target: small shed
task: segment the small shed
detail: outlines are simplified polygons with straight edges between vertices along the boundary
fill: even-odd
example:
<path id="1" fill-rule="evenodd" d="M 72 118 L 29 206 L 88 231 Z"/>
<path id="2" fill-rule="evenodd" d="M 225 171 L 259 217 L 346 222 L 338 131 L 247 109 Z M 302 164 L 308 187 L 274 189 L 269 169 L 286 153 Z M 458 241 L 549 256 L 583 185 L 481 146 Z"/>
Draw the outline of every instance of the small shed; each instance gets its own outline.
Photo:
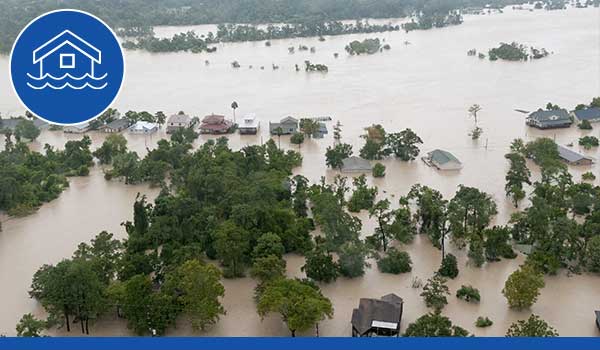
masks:
<path id="1" fill-rule="evenodd" d="M 403 309 L 403 299 L 394 294 L 388 294 L 378 299 L 374 299 L 360 298 L 358 309 L 353 309 L 351 322 L 352 326 L 352 337 L 358 337 L 385 336 L 399 336 L 400 332 L 400 326 Z"/>
<path id="2" fill-rule="evenodd" d="M 592 107 L 594 108 L 589 108 L 581 110 L 573 110 L 572 115 L 579 121 L 587 121 L 591 123 L 600 122 L 600 108 L 596 107 Z"/>
<path id="3" fill-rule="evenodd" d="M 371 172 L 372 168 L 371 163 L 367 160 L 356 156 L 352 156 L 342 160 L 343 164 L 341 170 L 342 172 L 353 173 L 360 173 Z"/>
<path id="4" fill-rule="evenodd" d="M 559 157 L 565 162 L 571 165 L 591 165 L 594 163 L 594 159 L 590 157 L 581 154 L 560 145 L 556 145 L 559 153 Z"/>
<path id="5" fill-rule="evenodd" d="M 65 126 L 63 130 L 64 132 L 65 133 L 82 134 L 90 130 L 90 124 L 88 123 L 84 123 L 80 124 Z"/>
<path id="6" fill-rule="evenodd" d="M 122 131 L 126 129 L 130 126 L 130 122 L 126 119 L 122 118 L 123 119 L 117 119 L 107 124 L 100 127 L 99 130 L 108 133 L 117 133 Z"/>
<path id="7" fill-rule="evenodd" d="M 460 170 L 463 166 L 461 162 L 454 155 L 449 152 L 437 149 L 430 152 L 424 157 L 422 159 L 427 165 L 433 166 L 439 170 Z"/>
<path id="8" fill-rule="evenodd" d="M 179 114 L 175 114 L 170 117 L 167 123 L 167 127 L 166 131 L 167 133 L 171 133 L 181 128 L 187 128 L 191 126 L 191 117 L 186 114 L 182 112 L 177 113 Z"/>
<path id="9" fill-rule="evenodd" d="M 257 134 L 258 131 L 260 126 L 260 123 L 256 118 L 255 114 L 248 114 L 243 117 L 243 121 L 241 125 L 239 125 L 239 130 L 240 134 Z"/>
<path id="10" fill-rule="evenodd" d="M 571 126 L 573 122 L 569 113 L 564 109 L 560 109 L 556 110 L 540 110 L 533 112 L 527 117 L 526 122 L 527 125 L 541 129 L 567 128 Z"/>
<path id="11" fill-rule="evenodd" d="M 159 127 L 158 124 L 149 122 L 141 121 L 139 121 L 130 127 L 129 126 L 129 130 L 131 133 L 138 134 L 150 134 L 158 131 Z"/>
<path id="12" fill-rule="evenodd" d="M 271 134 L 276 135 L 280 134 L 283 135 L 287 135 L 292 134 L 298 131 L 298 120 L 290 116 L 282 118 L 278 123 L 269 122 L 269 129 Z"/>

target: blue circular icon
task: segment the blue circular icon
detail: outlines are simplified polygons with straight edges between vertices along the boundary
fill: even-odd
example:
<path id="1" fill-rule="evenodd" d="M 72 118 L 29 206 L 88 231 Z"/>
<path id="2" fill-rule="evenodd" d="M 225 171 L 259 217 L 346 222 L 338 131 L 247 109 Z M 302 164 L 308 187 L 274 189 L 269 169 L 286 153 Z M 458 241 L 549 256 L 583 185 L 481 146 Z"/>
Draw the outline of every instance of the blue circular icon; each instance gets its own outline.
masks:
<path id="1" fill-rule="evenodd" d="M 50 123 L 62 125 L 69 125 L 87 122 L 102 114 L 112 103 L 120 91 L 124 75 L 124 61 L 122 49 L 116 35 L 103 21 L 88 13 L 76 10 L 60 10 L 47 13 L 35 19 L 24 28 L 15 41 L 10 58 L 10 71 L 12 83 L 17 95 L 26 108 L 40 118 Z"/>

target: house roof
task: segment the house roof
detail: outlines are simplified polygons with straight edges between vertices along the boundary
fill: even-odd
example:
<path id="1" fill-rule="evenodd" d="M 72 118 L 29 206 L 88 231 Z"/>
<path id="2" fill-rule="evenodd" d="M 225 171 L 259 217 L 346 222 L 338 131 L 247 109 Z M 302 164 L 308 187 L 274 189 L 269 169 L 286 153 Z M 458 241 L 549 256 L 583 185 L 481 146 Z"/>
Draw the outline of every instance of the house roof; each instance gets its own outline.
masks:
<path id="1" fill-rule="evenodd" d="M 461 163 L 454 155 L 449 152 L 443 150 L 437 149 L 428 153 L 428 155 L 432 161 L 433 161 L 439 164 L 445 164 L 449 162 L 455 162 L 459 164 L 461 164 Z"/>
<path id="2" fill-rule="evenodd" d="M 156 128 L 158 128 L 158 124 L 144 121 L 139 121 L 130 127 L 130 129 L 135 130 L 150 130 Z"/>
<path id="3" fill-rule="evenodd" d="M 226 131 L 230 129 L 233 124 L 233 123 L 229 121 L 225 121 L 222 123 L 216 124 L 202 123 L 200 127 L 201 130 L 216 131 Z"/>
<path id="4" fill-rule="evenodd" d="M 367 172 L 372 170 L 372 166 L 368 160 L 356 156 L 352 156 L 343 160 L 342 171 L 347 172 L 357 172 L 362 171 Z"/>
<path id="5" fill-rule="evenodd" d="M 123 119 L 117 119 L 107 124 L 106 127 L 113 129 L 126 128 L 129 126 L 129 122 L 127 119 L 121 118 Z"/>
<path id="6" fill-rule="evenodd" d="M 573 111 L 573 113 L 579 121 L 580 120 L 591 120 L 600 119 L 600 108 L 595 107 L 593 108 L 589 108 L 581 110 L 577 110 Z"/>
<path id="7" fill-rule="evenodd" d="M 557 148 L 559 153 L 560 158 L 570 163 L 574 163 L 583 160 L 592 160 L 593 162 L 593 158 L 585 156 L 572 150 L 557 144 Z"/>
<path id="8" fill-rule="evenodd" d="M 373 299 L 361 298 L 359 302 L 359 307 L 353 310 L 351 322 L 353 326 L 360 334 L 364 334 L 373 327 L 397 329 L 399 323 L 401 318 L 403 300 L 395 294 L 390 294 L 378 299 Z"/>
<path id="9" fill-rule="evenodd" d="M 186 114 L 182 113 L 178 113 L 178 114 L 171 115 L 168 121 L 168 123 L 178 123 L 178 124 L 182 123 L 186 124 L 191 122 L 191 118 Z"/>
<path id="10" fill-rule="evenodd" d="M 288 124 L 286 123 L 297 124 L 298 122 L 298 120 L 290 116 L 288 116 L 281 119 L 280 124 Z"/>
<path id="11" fill-rule="evenodd" d="M 223 124 L 225 120 L 225 116 L 221 115 L 211 114 L 212 115 L 208 115 L 203 118 L 202 123 L 207 124 Z"/>
<path id="12" fill-rule="evenodd" d="M 76 124 L 67 126 L 66 128 L 81 130 L 85 130 L 89 128 L 89 123 L 85 122 L 85 123 Z"/>
<path id="13" fill-rule="evenodd" d="M 14 130 L 18 124 L 22 121 L 27 119 L 25 119 L 21 117 L 18 118 L 0 119 L 0 129 L 9 129 Z M 39 129 L 46 127 L 49 124 L 42 120 L 37 118 L 34 118 L 31 120 L 35 126 Z"/>
<path id="14" fill-rule="evenodd" d="M 33 63 L 36 64 L 64 46 L 68 44 L 96 63 L 101 63 L 101 51 L 80 37 L 68 30 L 65 30 L 33 51 Z"/>
<path id="15" fill-rule="evenodd" d="M 560 123 L 571 121 L 568 111 L 564 109 L 557 110 L 539 110 L 531 113 L 527 118 L 535 120 L 539 123 L 549 124 Z"/>
<path id="16" fill-rule="evenodd" d="M 240 128 L 256 128 L 259 126 L 259 122 L 254 114 L 249 114 L 245 116 L 244 116 L 242 125 L 240 125 Z"/>

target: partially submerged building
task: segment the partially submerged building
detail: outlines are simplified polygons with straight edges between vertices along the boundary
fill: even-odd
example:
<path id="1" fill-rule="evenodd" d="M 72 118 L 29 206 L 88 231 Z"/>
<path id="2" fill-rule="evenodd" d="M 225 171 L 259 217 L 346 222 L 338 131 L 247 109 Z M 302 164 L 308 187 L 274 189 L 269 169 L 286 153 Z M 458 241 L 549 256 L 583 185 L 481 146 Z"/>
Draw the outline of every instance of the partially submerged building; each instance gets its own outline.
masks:
<path id="1" fill-rule="evenodd" d="M 64 133 L 82 134 L 89 131 L 91 127 L 89 123 L 83 123 L 79 124 L 66 126 L 63 129 Z"/>
<path id="2" fill-rule="evenodd" d="M 117 133 L 129 128 L 130 124 L 129 120 L 128 120 L 124 118 L 120 119 L 117 119 L 107 124 L 101 126 L 98 130 L 108 133 Z"/>
<path id="3" fill-rule="evenodd" d="M 326 124 L 322 122 L 318 122 L 318 128 L 316 132 L 312 135 L 312 137 L 317 139 L 324 138 L 324 136 L 328 134 L 328 130 Z"/>
<path id="4" fill-rule="evenodd" d="M 440 149 L 436 149 L 428 153 L 422 159 L 427 165 L 433 166 L 439 170 L 458 170 L 462 169 L 463 165 L 454 155 L 449 152 Z"/>
<path id="5" fill-rule="evenodd" d="M 583 155 L 560 145 L 556 145 L 559 153 L 559 157 L 565 162 L 571 165 L 592 165 L 594 162 L 594 158 Z"/>
<path id="6" fill-rule="evenodd" d="M 378 299 L 360 298 L 359 307 L 353 310 L 351 322 L 352 326 L 352 337 L 358 337 L 385 336 L 399 336 L 400 332 L 400 326 L 403 309 L 403 299 L 394 294 L 388 294 Z"/>
<path id="7" fill-rule="evenodd" d="M 225 119 L 225 116 L 221 115 L 212 114 L 207 116 L 203 119 L 199 129 L 201 133 L 206 134 L 226 134 L 231 130 L 233 126 L 233 122 Z"/>
<path id="8" fill-rule="evenodd" d="M 298 131 L 299 124 L 298 120 L 290 116 L 282 118 L 278 123 L 269 122 L 269 128 L 271 135 L 287 135 L 292 134 Z"/>
<path id="9" fill-rule="evenodd" d="M 571 126 L 573 122 L 570 115 L 567 110 L 563 109 L 559 109 L 557 110 L 540 110 L 533 112 L 527 117 L 526 122 L 527 125 L 541 129 L 567 128 Z"/>
<path id="10" fill-rule="evenodd" d="M 144 121 L 138 121 L 133 125 L 129 127 L 129 131 L 132 133 L 139 134 L 149 134 L 157 132 L 159 130 L 159 126 L 157 123 L 153 123 Z"/>
<path id="11" fill-rule="evenodd" d="M 257 119 L 255 115 L 256 114 L 248 114 L 243 117 L 242 125 L 239 125 L 239 130 L 240 134 L 257 134 L 260 127 L 260 123 Z"/>
<path id="12" fill-rule="evenodd" d="M 351 173 L 362 173 L 371 172 L 372 168 L 371 163 L 367 160 L 356 156 L 352 156 L 344 159 L 342 161 L 343 164 L 341 170 L 342 172 Z"/>
<path id="13" fill-rule="evenodd" d="M 172 133 L 179 129 L 192 127 L 191 126 L 192 121 L 190 117 L 191 116 L 189 116 L 182 112 L 177 113 L 179 114 L 175 114 L 170 117 L 167 122 L 167 127 L 166 132 L 168 133 Z"/>
<path id="14" fill-rule="evenodd" d="M 594 108 L 590 108 L 579 110 L 573 110 L 572 114 L 574 118 L 581 122 L 583 121 L 587 121 L 591 123 L 600 122 L 600 108 L 596 107 L 592 107 Z"/>

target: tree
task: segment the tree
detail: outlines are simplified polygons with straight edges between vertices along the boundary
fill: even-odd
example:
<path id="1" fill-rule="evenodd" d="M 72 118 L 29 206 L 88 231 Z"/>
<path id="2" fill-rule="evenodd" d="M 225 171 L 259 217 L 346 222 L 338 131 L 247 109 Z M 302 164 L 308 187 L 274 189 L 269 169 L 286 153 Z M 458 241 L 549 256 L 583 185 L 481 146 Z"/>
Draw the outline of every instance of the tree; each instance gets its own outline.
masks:
<path id="1" fill-rule="evenodd" d="M 307 277 L 316 281 L 328 283 L 336 280 L 338 276 L 338 265 L 334 262 L 333 258 L 324 248 L 322 244 L 317 244 L 314 249 L 306 254 L 306 263 L 302 266 L 301 270 L 306 273 Z"/>
<path id="2" fill-rule="evenodd" d="M 255 259 L 250 272 L 251 276 L 259 281 L 259 287 L 260 287 L 269 282 L 284 277 L 286 270 L 286 261 L 279 257 L 275 255 L 267 255 L 269 256 L 260 257 Z"/>
<path id="3" fill-rule="evenodd" d="M 39 320 L 34 316 L 30 313 L 23 315 L 19 322 L 16 326 L 17 336 L 20 337 L 43 337 L 42 333 L 47 327 L 47 322 L 43 320 Z"/>
<path id="4" fill-rule="evenodd" d="M 353 179 L 353 183 L 355 190 L 352 195 L 348 203 L 348 210 L 351 212 L 358 212 L 361 210 L 369 210 L 373 207 L 376 196 L 378 191 L 376 187 L 368 187 L 366 183 L 366 177 L 363 173 L 362 175 Z"/>
<path id="5" fill-rule="evenodd" d="M 265 233 L 259 237 L 255 246 L 252 254 L 254 259 L 268 256 L 273 255 L 281 258 L 285 252 L 285 248 L 279 236 L 273 233 Z"/>
<path id="6" fill-rule="evenodd" d="M 433 312 L 420 317 L 413 323 L 409 324 L 404 334 L 407 337 L 465 337 L 469 335 L 468 331 L 458 326 L 453 325 L 449 318 L 445 317 L 439 312 Z"/>
<path id="7" fill-rule="evenodd" d="M 460 289 L 457 290 L 456 294 L 456 298 L 464 300 L 468 302 L 480 302 L 481 298 L 480 294 L 478 289 L 473 287 L 469 285 L 468 286 L 462 285 Z"/>
<path id="8" fill-rule="evenodd" d="M 491 228 L 483 230 L 483 235 L 485 238 L 485 242 L 483 243 L 485 254 L 486 261 L 499 261 L 501 257 L 507 259 L 514 259 L 517 255 L 514 251 L 510 243 L 510 231 L 509 227 L 495 226 Z"/>
<path id="9" fill-rule="evenodd" d="M 411 161 L 417 158 L 420 152 L 420 151 L 417 145 L 423 143 L 420 137 L 410 129 L 406 129 L 398 133 L 388 134 L 385 141 L 385 145 L 389 148 L 390 152 L 392 153 L 398 158 L 404 161 Z"/>
<path id="10" fill-rule="evenodd" d="M 468 110 L 470 116 L 473 117 L 474 121 L 474 129 L 471 131 L 470 136 L 471 136 L 473 140 L 478 140 L 482 133 L 483 133 L 483 129 L 479 127 L 478 122 L 478 112 L 482 110 L 481 106 L 477 104 L 473 104 Z"/>
<path id="11" fill-rule="evenodd" d="M 592 237 L 587 244 L 585 255 L 586 262 L 588 269 L 592 272 L 600 272 L 600 235 L 595 235 L 597 236 Z"/>
<path id="12" fill-rule="evenodd" d="M 236 119 L 235 112 L 236 110 L 239 106 L 237 102 L 235 101 L 234 100 L 231 104 L 231 107 L 233 111 L 234 121 L 234 123 Z"/>
<path id="13" fill-rule="evenodd" d="M 457 277 L 459 273 L 459 270 L 457 264 L 457 260 L 455 256 L 451 254 L 447 254 L 443 257 L 441 265 L 438 271 L 439 276 L 447 277 L 453 279 Z"/>
<path id="14" fill-rule="evenodd" d="M 384 177 L 385 176 L 386 166 L 380 163 L 376 163 L 373 167 L 372 172 L 373 177 L 377 177 L 376 178 L 380 177 Z"/>
<path id="15" fill-rule="evenodd" d="M 186 261 L 183 265 L 179 266 L 172 274 L 167 275 L 164 288 L 175 295 L 178 301 L 182 306 L 182 310 L 190 318 L 192 327 L 195 331 L 199 329 L 203 330 L 217 322 L 220 315 L 224 315 L 225 311 L 219 299 L 224 296 L 225 290 L 220 281 L 221 273 L 214 265 L 203 264 L 197 259 Z"/>
<path id="16" fill-rule="evenodd" d="M 523 184 L 531 185 L 530 177 L 531 173 L 527 167 L 525 158 L 519 153 L 515 152 L 511 152 L 504 156 L 510 161 L 510 167 L 505 177 L 506 181 L 505 190 L 507 196 L 512 197 L 516 209 L 520 201 L 525 198 L 525 192 L 523 188 Z"/>
<path id="17" fill-rule="evenodd" d="M 439 311 L 443 309 L 448 303 L 446 295 L 450 295 L 449 289 L 446 284 L 446 279 L 438 274 L 436 273 L 433 277 L 427 280 L 427 282 L 423 288 L 423 291 L 420 295 L 423 297 L 427 307 L 434 308 L 434 310 Z"/>
<path id="18" fill-rule="evenodd" d="M 553 327 L 552 327 L 545 321 L 538 316 L 532 314 L 528 320 L 520 320 L 512 324 L 507 331 L 506 337 L 555 337 L 559 335 Z"/>
<path id="19" fill-rule="evenodd" d="M 119 134 L 110 134 L 105 140 L 100 148 L 93 152 L 94 157 L 98 158 L 101 164 L 111 164 L 114 156 L 123 154 L 127 152 L 127 141 L 123 135 Z"/>
<path id="20" fill-rule="evenodd" d="M 484 192 L 472 187 L 467 187 L 459 184 L 459 188 L 454 197 L 449 203 L 447 212 L 450 230 L 453 240 L 463 246 L 465 240 L 469 240 L 472 235 L 480 235 L 482 230 L 488 226 L 493 216 L 497 215 L 497 207 L 491 196 Z"/>
<path id="21" fill-rule="evenodd" d="M 361 148 L 360 153 L 360 157 L 370 160 L 379 160 L 389 155 L 392 149 L 385 147 L 386 137 L 387 137 L 385 129 L 379 124 L 375 124 L 365 129 L 366 133 L 360 137 L 366 140 L 365 145 Z"/>
<path id="22" fill-rule="evenodd" d="M 339 144 L 341 139 L 341 135 L 342 129 L 341 130 L 342 125 L 340 121 L 338 120 L 335 125 L 333 129 L 334 131 L 333 135 L 334 141 L 335 144 Z"/>
<path id="23" fill-rule="evenodd" d="M 350 278 L 358 277 L 364 275 L 366 267 L 367 268 L 371 266 L 365 260 L 370 253 L 368 247 L 362 242 L 358 240 L 347 242 L 342 245 L 338 254 L 339 260 L 338 258 L 339 271 L 341 275 Z"/>
<path id="24" fill-rule="evenodd" d="M 600 144 L 600 142 L 597 137 L 593 136 L 584 136 L 579 139 L 579 145 L 584 147 L 587 151 L 588 150 L 594 147 L 598 147 Z"/>
<path id="25" fill-rule="evenodd" d="M 269 284 L 259 298 L 257 304 L 258 314 L 263 318 L 268 314 L 272 312 L 280 314 L 291 333 L 292 337 L 295 337 L 296 333 L 305 331 L 313 327 L 326 318 L 332 318 L 334 311 L 330 300 L 322 295 L 318 287 L 293 279 L 279 279 Z"/>
<path id="26" fill-rule="evenodd" d="M 351 156 L 353 152 L 352 151 L 352 146 L 348 144 L 338 144 L 333 147 L 327 147 L 326 154 L 326 165 L 331 168 L 336 169 L 341 169 L 343 165 L 343 160 Z"/>
<path id="27" fill-rule="evenodd" d="M 296 144 L 299 145 L 303 143 L 305 138 L 304 134 L 296 132 L 297 133 L 292 134 L 290 141 L 292 144 Z"/>
<path id="28" fill-rule="evenodd" d="M 410 257 L 408 253 L 403 251 L 399 251 L 394 248 L 390 248 L 387 252 L 386 256 L 378 260 L 377 263 L 379 270 L 384 273 L 398 274 L 403 273 L 410 272 L 412 269 L 412 262 Z"/>
<path id="29" fill-rule="evenodd" d="M 592 130 L 593 128 L 592 124 L 587 120 L 583 120 L 578 124 L 578 128 L 582 130 Z"/>
<path id="30" fill-rule="evenodd" d="M 33 141 L 39 136 L 41 132 L 35 125 L 32 120 L 22 119 L 16 126 L 14 132 L 15 137 L 17 140 L 24 139 L 28 140 Z"/>
<path id="31" fill-rule="evenodd" d="M 393 213 L 389 210 L 390 204 L 389 200 L 384 199 L 375 203 L 369 210 L 369 217 L 376 217 L 378 223 L 378 227 L 375 230 L 373 237 L 377 243 L 377 247 L 382 247 L 384 252 L 387 251 L 387 248 L 390 237 L 389 229 Z"/>
<path id="32" fill-rule="evenodd" d="M 513 272 L 508 278 L 502 291 L 503 294 L 506 298 L 511 308 L 522 309 L 531 307 L 537 300 L 540 293 L 539 290 L 545 286 L 544 280 L 542 275 L 536 271 L 529 265 L 523 265 L 520 269 Z"/>
<path id="33" fill-rule="evenodd" d="M 320 125 L 318 121 L 308 118 L 303 118 L 302 120 L 301 118 L 299 125 L 300 129 L 304 135 L 305 135 L 309 138 L 311 138 L 319 131 L 320 127 Z"/>
<path id="34" fill-rule="evenodd" d="M 418 209 L 415 215 L 420 225 L 420 233 L 426 233 L 434 246 L 439 249 L 443 249 L 443 241 L 446 234 L 446 212 L 447 202 L 439 191 L 417 184 L 411 188 L 408 195 L 408 199 L 415 199 Z"/>
<path id="35" fill-rule="evenodd" d="M 244 275 L 244 266 L 249 250 L 248 233 L 241 227 L 240 227 L 231 221 L 226 221 L 214 232 L 214 244 L 217 254 L 225 268 L 224 272 L 224 276 L 228 278 L 243 277 Z"/>
<path id="36" fill-rule="evenodd" d="M 167 118 L 164 112 L 162 111 L 157 111 L 154 116 L 156 123 L 160 125 L 161 126 L 165 124 Z"/>

